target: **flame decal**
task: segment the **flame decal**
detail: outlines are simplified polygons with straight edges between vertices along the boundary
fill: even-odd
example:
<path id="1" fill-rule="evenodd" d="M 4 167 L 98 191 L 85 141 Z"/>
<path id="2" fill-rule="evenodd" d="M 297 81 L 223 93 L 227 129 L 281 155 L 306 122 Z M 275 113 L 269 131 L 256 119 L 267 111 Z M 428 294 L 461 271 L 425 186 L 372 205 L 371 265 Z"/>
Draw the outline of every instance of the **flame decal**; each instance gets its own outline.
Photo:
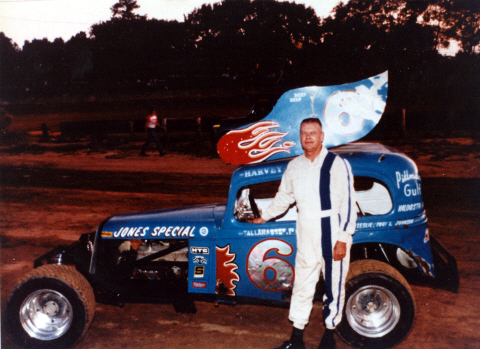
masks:
<path id="1" fill-rule="evenodd" d="M 238 270 L 238 265 L 233 262 L 236 256 L 234 253 L 230 253 L 230 245 L 228 245 L 223 248 L 216 246 L 216 265 L 217 269 L 216 276 L 216 292 L 217 294 L 221 293 L 220 287 L 224 288 L 224 293 L 226 287 L 226 291 L 225 295 L 232 296 L 236 296 L 235 290 L 237 286 L 232 282 L 236 281 L 240 281 L 239 274 L 234 270 Z"/>
<path id="2" fill-rule="evenodd" d="M 217 150 L 222 159 L 229 163 L 235 164 L 254 163 L 263 161 L 275 154 L 283 152 L 290 153 L 289 148 L 293 147 L 295 143 L 288 140 L 279 145 L 278 144 L 289 132 L 271 131 L 270 129 L 279 127 L 279 123 L 272 121 L 261 121 L 241 129 L 230 131 L 219 140 L 217 146 Z"/>

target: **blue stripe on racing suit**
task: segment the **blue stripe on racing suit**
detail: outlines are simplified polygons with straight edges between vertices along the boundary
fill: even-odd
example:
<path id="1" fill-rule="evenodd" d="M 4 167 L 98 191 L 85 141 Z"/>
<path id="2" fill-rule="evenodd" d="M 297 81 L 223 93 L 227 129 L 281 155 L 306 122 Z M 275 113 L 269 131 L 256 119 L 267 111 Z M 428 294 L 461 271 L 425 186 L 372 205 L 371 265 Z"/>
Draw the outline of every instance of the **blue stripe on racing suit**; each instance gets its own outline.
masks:
<path id="1" fill-rule="evenodd" d="M 331 223 L 330 216 L 321 218 L 322 240 L 322 253 L 325 264 L 325 275 L 324 275 L 326 286 L 326 293 L 327 299 L 324 304 L 324 312 L 323 316 L 325 320 L 331 312 L 328 306 L 333 300 L 332 287 L 332 261 L 333 263 L 331 236 Z M 321 211 L 331 210 L 330 183 L 330 172 L 333 162 L 335 159 L 336 155 L 330 152 L 327 155 L 321 168 L 320 181 L 320 189 Z"/>

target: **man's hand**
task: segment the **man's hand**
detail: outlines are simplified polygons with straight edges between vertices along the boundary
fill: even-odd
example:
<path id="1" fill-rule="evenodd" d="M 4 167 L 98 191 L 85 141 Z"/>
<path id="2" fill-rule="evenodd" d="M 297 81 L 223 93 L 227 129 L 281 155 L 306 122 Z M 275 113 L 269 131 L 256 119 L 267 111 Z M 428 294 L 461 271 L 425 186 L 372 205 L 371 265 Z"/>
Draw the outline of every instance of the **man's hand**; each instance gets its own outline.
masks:
<path id="1" fill-rule="evenodd" d="M 262 224 L 266 223 L 266 220 L 262 219 L 264 218 L 259 217 L 258 218 L 248 219 L 247 222 L 257 224 Z"/>
<path id="2" fill-rule="evenodd" d="M 334 248 L 333 253 L 333 257 L 334 261 L 339 261 L 343 259 L 346 255 L 346 243 L 339 241 L 337 241 Z"/>

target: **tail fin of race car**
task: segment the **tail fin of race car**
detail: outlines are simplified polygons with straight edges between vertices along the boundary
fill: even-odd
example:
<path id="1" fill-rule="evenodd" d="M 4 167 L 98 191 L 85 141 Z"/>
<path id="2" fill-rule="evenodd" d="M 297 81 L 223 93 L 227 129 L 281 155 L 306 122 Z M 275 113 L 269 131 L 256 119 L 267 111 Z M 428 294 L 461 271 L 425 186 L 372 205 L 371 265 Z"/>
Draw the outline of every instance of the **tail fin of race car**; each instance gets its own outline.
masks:
<path id="1" fill-rule="evenodd" d="M 370 132 L 379 121 L 384 111 L 386 104 L 388 85 L 388 71 L 376 76 L 356 82 L 331 86 L 316 86 L 304 87 L 290 90 L 282 95 L 271 112 L 266 117 L 259 121 L 229 132 L 220 139 L 217 144 L 217 150 L 221 158 L 228 163 L 237 164 L 253 163 L 298 155 L 303 153 L 300 143 L 299 130 L 301 121 L 307 118 L 319 118 L 322 123 L 325 136 L 324 145 L 328 148 L 352 142 L 361 138 Z"/>

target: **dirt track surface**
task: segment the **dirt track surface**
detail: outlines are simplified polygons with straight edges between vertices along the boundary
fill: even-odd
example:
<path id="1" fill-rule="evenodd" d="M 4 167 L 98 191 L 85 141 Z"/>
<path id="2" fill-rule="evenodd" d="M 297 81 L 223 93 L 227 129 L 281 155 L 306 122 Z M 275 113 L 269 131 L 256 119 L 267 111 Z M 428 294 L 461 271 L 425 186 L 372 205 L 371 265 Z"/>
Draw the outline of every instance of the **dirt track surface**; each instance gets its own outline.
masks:
<path id="1" fill-rule="evenodd" d="M 32 268 L 33 260 L 57 245 L 76 241 L 80 234 L 92 231 L 106 217 L 119 213 L 221 202 L 226 200 L 230 175 L 234 168 L 215 157 L 197 157 L 171 152 L 162 158 L 155 156 L 141 158 L 136 155 L 140 145 L 136 144 L 130 151 L 119 153 L 115 151 L 92 153 L 82 150 L 61 152 L 47 146 L 40 152 L 11 153 L 3 149 L 0 158 L 0 218 L 1 262 L 2 348 L 15 348 L 4 329 L 3 309 L 16 282 Z M 416 299 L 417 314 L 414 328 L 407 338 L 398 348 L 480 348 L 480 256 L 478 247 L 480 243 L 479 192 L 480 179 L 478 143 L 470 139 L 458 139 L 449 141 L 429 141 L 402 144 L 400 148 L 413 157 L 419 166 L 422 177 L 424 198 L 431 232 L 456 257 L 461 278 L 460 289 L 457 294 L 421 286 L 412 286 Z M 288 309 L 252 305 L 216 306 L 212 303 L 196 302 L 197 314 L 176 314 L 172 305 L 152 304 L 127 304 L 122 308 L 110 305 L 97 304 L 95 317 L 91 327 L 77 348 L 134 348 L 138 347 L 163 348 L 271 348 L 279 345 L 290 336 L 291 326 L 287 321 Z M 316 303 L 305 336 L 307 348 L 316 348 L 324 331 L 321 322 L 321 303 Z M 349 348 L 346 344 L 337 340 L 337 348 Z"/>

